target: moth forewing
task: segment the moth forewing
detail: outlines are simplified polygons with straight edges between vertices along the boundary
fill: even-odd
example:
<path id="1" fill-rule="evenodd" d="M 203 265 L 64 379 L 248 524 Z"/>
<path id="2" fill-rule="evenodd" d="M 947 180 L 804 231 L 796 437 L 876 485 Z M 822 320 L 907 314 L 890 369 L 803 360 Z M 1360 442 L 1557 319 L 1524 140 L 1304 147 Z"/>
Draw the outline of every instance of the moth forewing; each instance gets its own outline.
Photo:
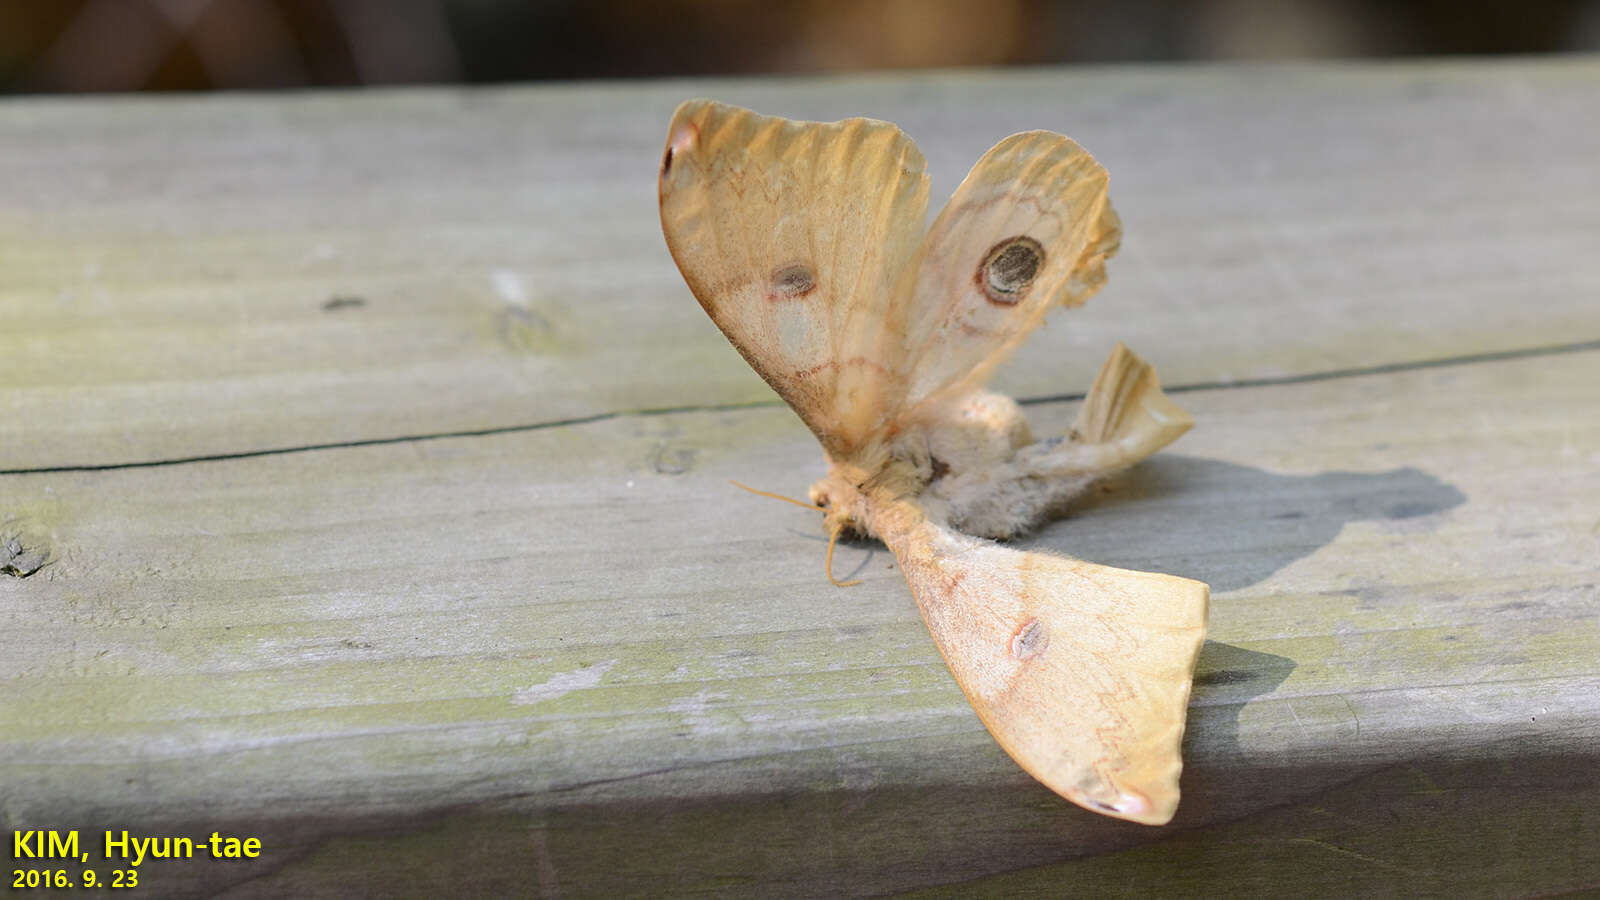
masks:
<path id="1" fill-rule="evenodd" d="M 794 122 L 704 100 L 690 100 L 679 106 L 670 127 L 658 181 L 661 223 L 671 255 L 702 307 L 746 360 L 804 420 L 833 457 L 848 458 L 885 427 L 901 401 L 904 365 L 885 355 L 899 346 L 898 286 L 920 241 L 929 196 L 924 159 L 915 144 L 891 123 L 856 118 L 829 124 Z"/>

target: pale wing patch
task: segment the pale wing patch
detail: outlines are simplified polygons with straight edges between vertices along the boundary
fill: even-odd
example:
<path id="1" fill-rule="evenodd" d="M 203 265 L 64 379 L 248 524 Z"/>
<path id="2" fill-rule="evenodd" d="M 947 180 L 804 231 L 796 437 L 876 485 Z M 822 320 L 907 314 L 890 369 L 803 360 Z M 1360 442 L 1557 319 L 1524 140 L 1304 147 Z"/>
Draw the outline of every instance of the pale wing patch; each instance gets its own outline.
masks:
<path id="1" fill-rule="evenodd" d="M 1048 131 L 1016 134 L 1000 142 L 977 163 L 933 225 L 913 263 L 915 275 L 906 300 L 906 356 L 911 368 L 907 405 L 913 407 L 931 398 L 962 394 L 985 381 L 995 366 L 1041 322 L 1052 305 L 1080 305 L 1105 279 L 1104 262 L 1120 242 L 1120 225 L 1107 197 L 1107 175 L 1098 162 L 1073 141 Z"/>
<path id="2" fill-rule="evenodd" d="M 1208 588 L 1202 583 L 1171 576 L 1117 569 L 1040 553 L 1025 553 L 963 536 L 928 522 L 910 503 L 875 510 L 874 528 L 896 555 L 933 636 L 958 683 L 994 737 L 1026 771 L 1064 797 L 1097 812 L 1148 824 L 1168 822 L 1177 808 L 1182 736 L 1193 670 L 1204 635 Z"/>
<path id="3" fill-rule="evenodd" d="M 824 125 L 768 117 L 706 101 L 688 101 L 678 109 L 671 124 L 659 180 L 662 225 L 670 251 L 697 299 L 741 354 L 808 424 L 831 455 L 844 459 L 886 425 L 904 394 L 899 322 L 891 316 L 896 287 L 918 244 L 928 199 L 923 157 L 914 144 L 893 124 L 859 118 Z"/>

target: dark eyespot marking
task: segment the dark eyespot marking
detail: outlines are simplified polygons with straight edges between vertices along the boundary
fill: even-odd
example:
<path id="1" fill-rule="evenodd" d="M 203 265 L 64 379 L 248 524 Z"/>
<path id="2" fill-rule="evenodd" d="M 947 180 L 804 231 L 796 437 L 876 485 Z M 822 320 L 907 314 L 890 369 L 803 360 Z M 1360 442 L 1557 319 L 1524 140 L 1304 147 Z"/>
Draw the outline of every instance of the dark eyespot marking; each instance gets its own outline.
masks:
<path id="1" fill-rule="evenodd" d="M 1031 619 L 1020 627 L 1013 637 L 1011 643 L 1011 652 L 1017 659 L 1026 659 L 1039 656 L 1045 652 L 1049 642 L 1049 632 L 1047 627 L 1036 619 Z"/>
<path id="2" fill-rule="evenodd" d="M 791 299 L 804 296 L 816 288 L 816 283 L 811 270 L 803 264 L 795 263 L 777 269 L 771 276 L 771 299 Z"/>
<path id="3" fill-rule="evenodd" d="M 1013 305 L 1021 299 L 1044 264 L 1045 252 L 1041 244 L 1030 237 L 1020 235 L 1003 240 L 991 248 L 976 273 L 975 280 L 989 301 L 998 305 Z"/>

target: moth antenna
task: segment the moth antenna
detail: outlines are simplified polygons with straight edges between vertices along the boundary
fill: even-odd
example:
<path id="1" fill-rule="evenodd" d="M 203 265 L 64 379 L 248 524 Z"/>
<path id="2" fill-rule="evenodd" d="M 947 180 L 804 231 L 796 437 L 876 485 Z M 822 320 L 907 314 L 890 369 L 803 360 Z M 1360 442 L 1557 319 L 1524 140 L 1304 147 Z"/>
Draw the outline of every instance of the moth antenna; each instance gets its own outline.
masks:
<path id="1" fill-rule="evenodd" d="M 823 508 L 811 503 L 807 503 L 790 497 L 757 489 L 730 479 L 730 483 L 737 487 L 758 495 L 787 502 L 810 509 L 819 511 Z"/>
<path id="2" fill-rule="evenodd" d="M 847 587 L 861 584 L 861 580 L 854 580 L 843 582 L 836 579 L 832 572 L 832 561 L 835 545 L 842 529 L 842 525 L 830 529 L 829 543 L 825 561 L 825 569 L 829 581 L 836 587 Z M 760 490 L 730 479 L 730 483 L 754 494 L 791 503 L 809 509 L 821 511 L 823 507 L 778 494 Z"/>
<path id="3" fill-rule="evenodd" d="M 845 582 L 837 581 L 832 572 L 832 561 L 834 549 L 839 535 L 842 530 L 842 526 L 836 526 L 830 530 L 829 544 L 825 561 L 825 569 L 829 580 L 835 587 L 848 587 L 863 583 L 858 579 Z"/>

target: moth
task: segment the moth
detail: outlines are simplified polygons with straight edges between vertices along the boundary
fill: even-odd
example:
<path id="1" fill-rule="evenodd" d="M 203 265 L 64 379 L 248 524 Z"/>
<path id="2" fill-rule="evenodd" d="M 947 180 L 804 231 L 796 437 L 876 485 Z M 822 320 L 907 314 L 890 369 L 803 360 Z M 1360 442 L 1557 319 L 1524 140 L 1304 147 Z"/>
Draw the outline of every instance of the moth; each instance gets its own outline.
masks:
<path id="1" fill-rule="evenodd" d="M 922 152 L 898 127 L 861 117 L 827 124 L 786 120 L 704 100 L 691 100 L 674 113 L 659 171 L 660 216 L 668 248 L 695 297 L 739 353 L 794 410 L 820 441 L 830 468 L 809 493 L 833 542 L 841 533 L 876 537 L 892 551 L 950 671 L 993 736 L 1026 771 L 1064 797 L 1095 812 L 1147 824 L 1166 824 L 1176 811 L 1187 700 L 1205 625 L 1209 587 L 1185 578 L 1120 569 L 996 544 L 1052 516 L 1094 481 L 1151 455 L 1189 429 L 1193 420 L 1163 393 L 1153 369 L 1120 344 L 1103 365 L 1068 434 L 1037 442 L 1015 401 L 982 388 L 989 375 L 1055 306 L 1079 306 L 1102 285 L 1122 233 L 1103 167 L 1074 141 L 1045 130 L 1014 134 L 984 154 L 924 234 L 929 188 Z"/>

